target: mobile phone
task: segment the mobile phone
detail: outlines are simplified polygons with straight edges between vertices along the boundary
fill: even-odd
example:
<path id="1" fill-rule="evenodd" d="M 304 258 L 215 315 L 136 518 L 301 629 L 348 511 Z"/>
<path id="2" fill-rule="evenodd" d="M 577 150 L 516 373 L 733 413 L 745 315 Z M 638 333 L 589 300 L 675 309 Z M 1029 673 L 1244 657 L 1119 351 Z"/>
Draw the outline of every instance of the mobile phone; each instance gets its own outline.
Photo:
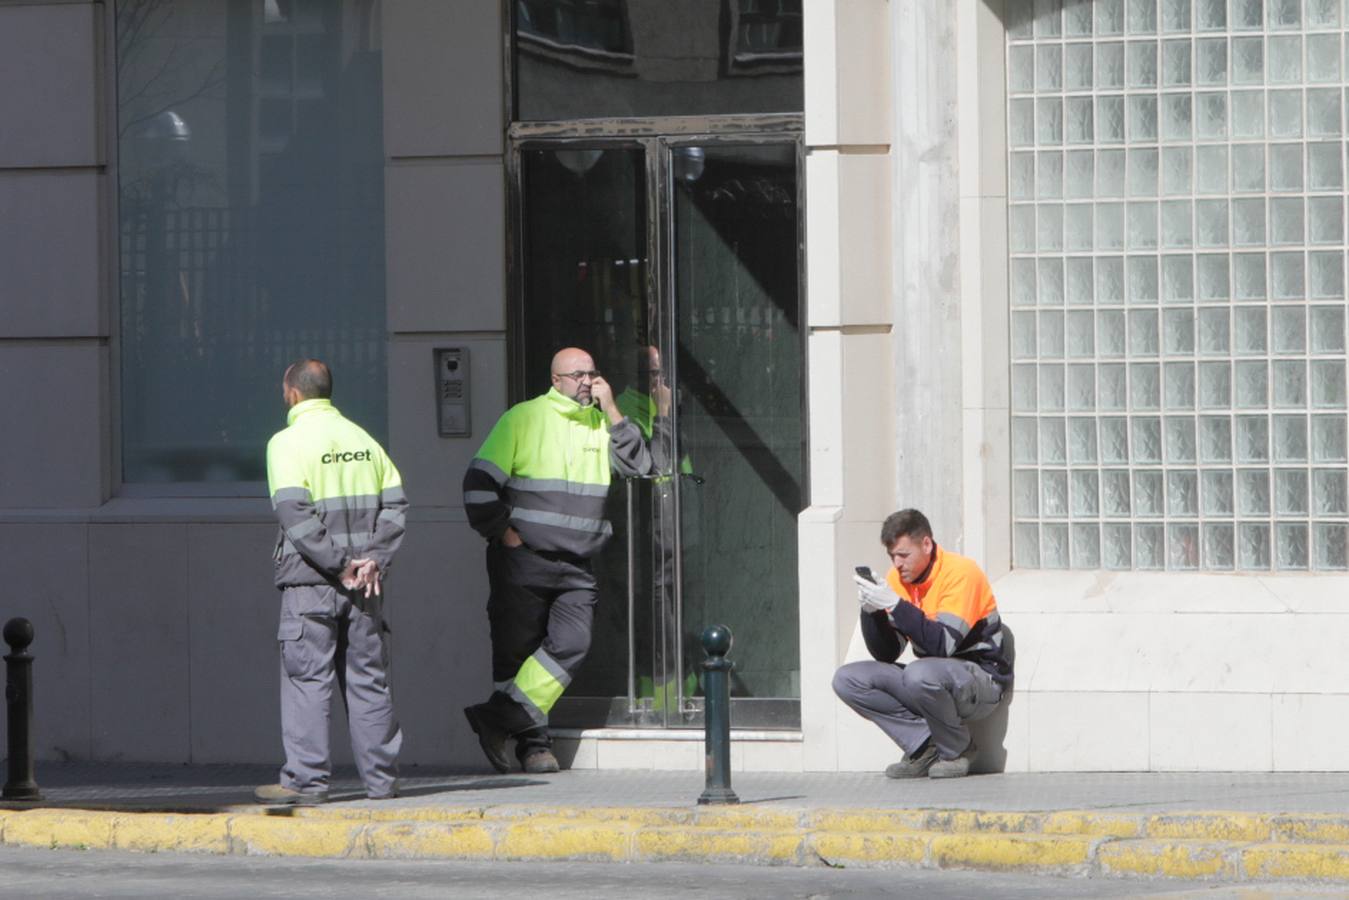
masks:
<path id="1" fill-rule="evenodd" d="M 869 566 L 858 566 L 854 568 L 857 575 L 873 583 L 877 583 L 877 580 Z"/>

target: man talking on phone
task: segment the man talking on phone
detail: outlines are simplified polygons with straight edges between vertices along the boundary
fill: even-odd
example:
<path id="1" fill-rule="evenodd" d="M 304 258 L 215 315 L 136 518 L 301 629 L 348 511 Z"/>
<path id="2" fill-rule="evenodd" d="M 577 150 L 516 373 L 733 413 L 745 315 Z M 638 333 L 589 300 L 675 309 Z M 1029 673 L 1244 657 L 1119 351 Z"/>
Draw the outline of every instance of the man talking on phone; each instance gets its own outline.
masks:
<path id="1" fill-rule="evenodd" d="M 649 475 L 653 467 L 649 447 L 639 427 L 619 409 L 611 389 L 587 351 L 572 347 L 558 351 L 552 359 L 549 391 L 513 406 L 502 415 L 471 462 L 463 481 L 465 509 L 470 525 L 487 540 L 488 614 L 492 652 L 493 691 L 487 701 L 465 708 L 465 714 L 491 766 L 502 774 L 512 769 L 505 742 L 513 737 L 516 756 L 523 770 L 534 775 L 558 772 L 559 764 L 551 749 L 548 715 L 579 668 L 589 649 L 598 588 L 591 562 L 613 533 L 603 513 L 612 475 Z"/>
<path id="2" fill-rule="evenodd" d="M 858 567 L 854 580 L 858 586 L 862 634 L 873 660 L 845 664 L 834 674 L 833 690 L 846 705 L 882 729 L 905 753 L 902 759 L 886 768 L 888 778 L 949 778 L 966 776 L 977 750 L 966 723 L 986 717 L 996 708 L 1012 679 L 1012 665 L 1003 649 L 1003 629 L 989 580 L 974 561 L 936 546 L 928 519 L 918 510 L 908 509 L 891 514 L 882 525 L 880 538 L 893 566 L 882 581 L 866 567 Z M 910 644 L 917 658 L 906 665 L 896 661 Z"/>

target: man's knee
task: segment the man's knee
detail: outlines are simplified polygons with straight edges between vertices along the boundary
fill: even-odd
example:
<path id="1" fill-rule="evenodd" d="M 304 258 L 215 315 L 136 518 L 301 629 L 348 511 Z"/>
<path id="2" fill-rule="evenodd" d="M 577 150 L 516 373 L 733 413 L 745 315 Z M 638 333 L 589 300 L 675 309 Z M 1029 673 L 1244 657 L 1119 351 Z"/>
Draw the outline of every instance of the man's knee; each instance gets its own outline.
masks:
<path id="1" fill-rule="evenodd" d="M 542 645 L 542 649 L 564 666 L 576 666 L 584 659 L 590 647 L 592 635 L 590 628 L 569 627 L 551 628 Z"/>
<path id="2" fill-rule="evenodd" d="M 837 669 L 832 679 L 832 688 L 837 697 L 844 702 L 850 704 L 863 692 L 871 687 L 871 680 L 864 675 L 868 664 L 864 662 L 855 662 L 846 664 Z"/>

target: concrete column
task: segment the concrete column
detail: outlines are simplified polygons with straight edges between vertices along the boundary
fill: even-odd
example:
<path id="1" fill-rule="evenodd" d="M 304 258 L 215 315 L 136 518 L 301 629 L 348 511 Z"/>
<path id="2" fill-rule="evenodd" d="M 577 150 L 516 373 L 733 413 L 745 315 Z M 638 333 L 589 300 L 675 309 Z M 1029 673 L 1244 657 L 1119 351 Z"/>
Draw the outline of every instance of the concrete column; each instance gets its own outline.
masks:
<path id="1" fill-rule="evenodd" d="M 963 546 L 963 487 L 961 454 L 952 451 L 962 444 L 961 416 L 962 356 L 959 264 L 961 259 L 957 145 L 956 6 L 947 0 L 918 0 L 894 5 L 891 23 L 895 42 L 894 104 L 895 132 L 892 160 L 894 183 L 894 364 L 891 400 L 897 412 L 896 453 L 893 462 L 897 504 L 923 510 L 932 521 L 939 543 Z"/>
<path id="2" fill-rule="evenodd" d="M 823 0 L 805 5 L 805 93 L 807 209 L 808 331 L 811 505 L 799 519 L 802 671 L 803 767 L 831 771 L 840 765 L 839 712 L 852 716 L 831 695 L 832 671 L 843 661 L 856 628 L 856 605 L 847 572 L 863 561 L 879 562 L 875 535 L 891 504 L 894 419 L 888 386 L 891 380 L 891 217 L 889 4 L 882 0 Z"/>
<path id="3" fill-rule="evenodd" d="M 384 110 L 390 451 L 401 472 L 413 507 L 408 533 L 398 561 L 394 601 L 388 606 L 395 634 L 395 697 L 407 734 L 402 757 L 405 763 L 480 765 L 482 756 L 458 709 L 487 697 L 491 685 L 487 620 L 483 610 L 487 594 L 482 540 L 466 525 L 459 484 L 471 457 L 506 404 L 506 342 L 503 3 L 447 3 L 442 0 L 401 0 L 382 4 Z M 438 435 L 432 349 L 442 346 L 466 347 L 470 352 L 472 435 L 466 438 Z"/>
<path id="4" fill-rule="evenodd" d="M 1002 0 L 960 0 L 955 4 L 958 116 L 959 251 L 962 439 L 962 551 L 981 561 L 991 578 L 1010 570 L 1010 411 L 1008 334 L 1005 91 L 1005 35 Z"/>

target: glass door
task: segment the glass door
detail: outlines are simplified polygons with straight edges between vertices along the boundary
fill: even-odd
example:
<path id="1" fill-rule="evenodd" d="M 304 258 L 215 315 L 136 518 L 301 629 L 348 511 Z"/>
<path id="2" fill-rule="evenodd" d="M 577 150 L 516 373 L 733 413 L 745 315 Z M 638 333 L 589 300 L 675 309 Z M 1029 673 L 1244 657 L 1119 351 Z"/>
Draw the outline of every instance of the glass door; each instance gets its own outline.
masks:
<path id="1" fill-rule="evenodd" d="M 803 345 L 801 327 L 797 144 L 726 139 L 670 146 L 670 282 L 674 338 L 675 420 L 680 466 L 693 476 L 678 479 L 680 659 L 684 672 L 700 673 L 702 629 L 715 622 L 729 626 L 733 632 L 732 715 L 736 724 L 797 725 L 800 669 L 797 585 L 797 517 L 804 504 Z"/>
<path id="2" fill-rule="evenodd" d="M 800 327 L 799 143 L 795 135 L 579 141 L 550 139 L 521 142 L 512 155 L 516 210 L 512 277 L 518 299 L 512 316 L 513 400 L 547 390 L 549 360 L 558 348 L 574 344 L 588 350 L 613 387 L 620 406 L 649 439 L 658 470 L 647 478 L 615 481 L 607 506 L 615 537 L 595 561 L 600 595 L 590 656 L 552 715 L 557 726 L 697 727 L 701 725 L 701 630 L 718 621 L 734 631 L 733 723 L 738 727 L 794 727 L 799 724 L 799 661 L 796 584 L 796 516 L 804 504 L 803 344 Z"/>

